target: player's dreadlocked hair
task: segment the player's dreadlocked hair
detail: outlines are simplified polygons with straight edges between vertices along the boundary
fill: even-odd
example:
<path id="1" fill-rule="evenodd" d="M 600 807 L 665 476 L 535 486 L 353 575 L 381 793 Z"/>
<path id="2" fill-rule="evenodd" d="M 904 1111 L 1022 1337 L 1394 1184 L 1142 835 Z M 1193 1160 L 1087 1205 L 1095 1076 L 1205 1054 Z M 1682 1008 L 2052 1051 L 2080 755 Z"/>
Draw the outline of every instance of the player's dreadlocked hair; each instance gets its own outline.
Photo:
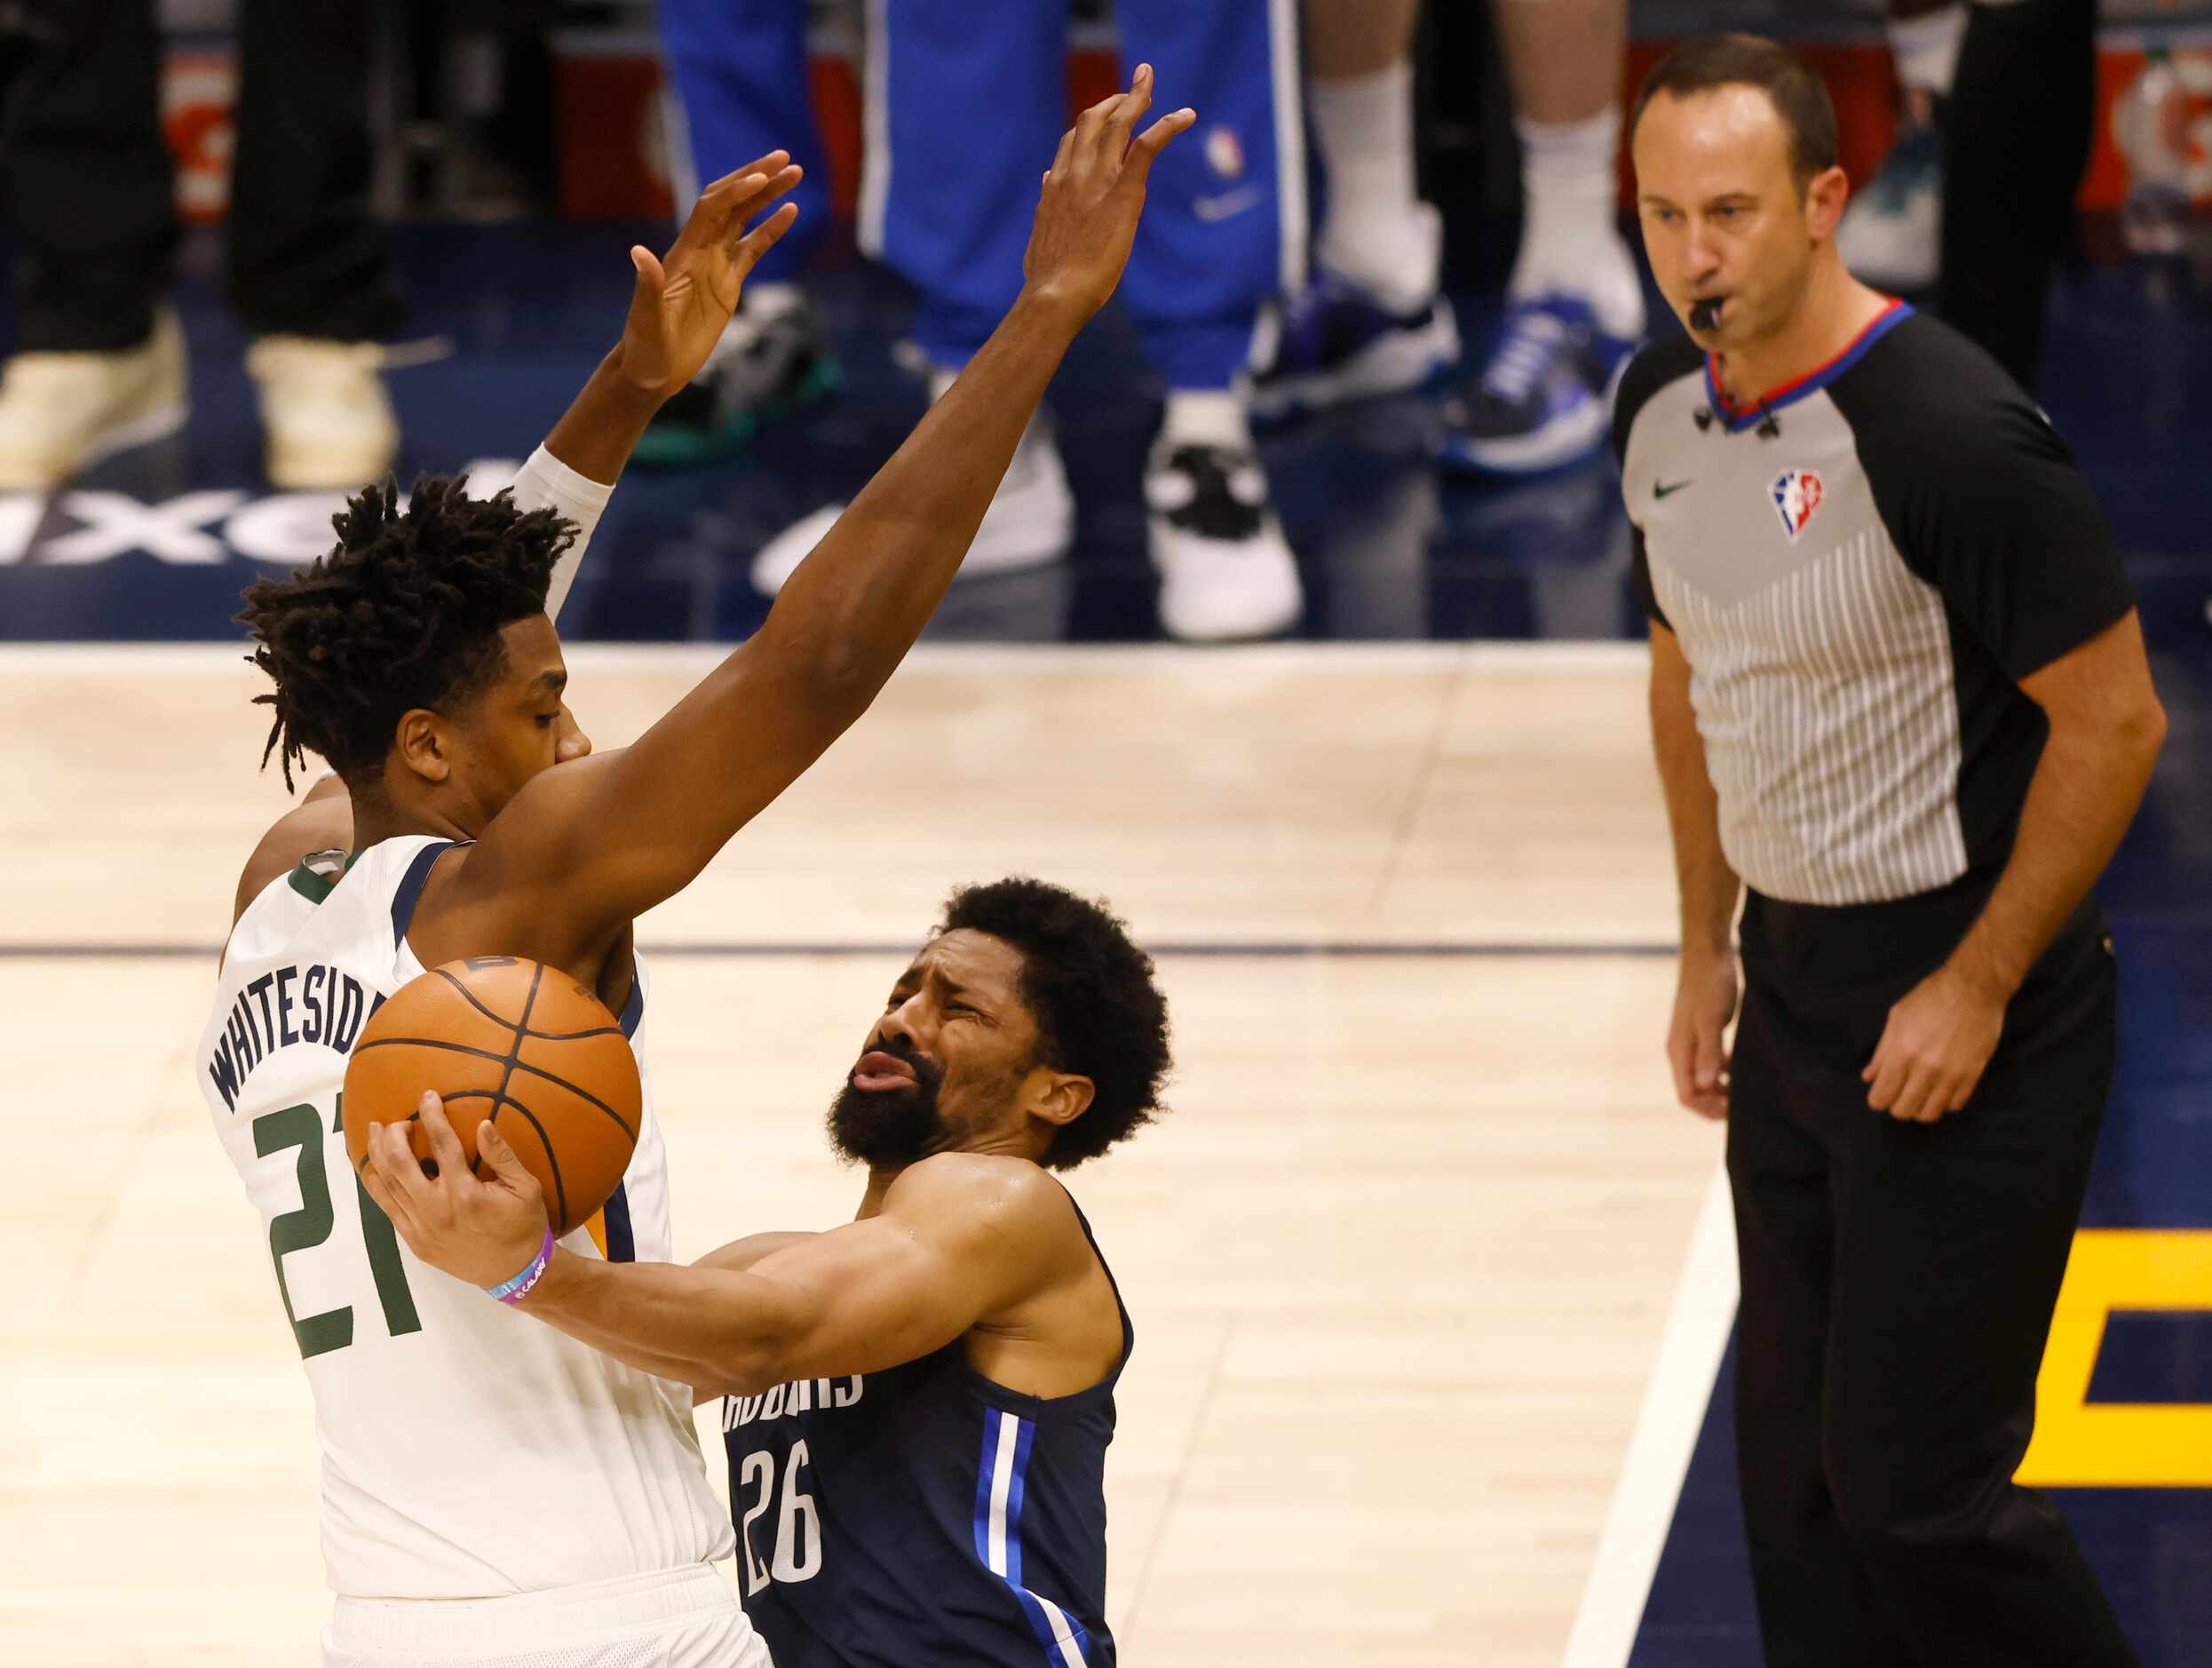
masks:
<path id="1" fill-rule="evenodd" d="M 399 719 L 416 707 L 448 711 L 480 690 L 503 665 L 499 630 L 543 608 L 553 568 L 576 536 L 575 525 L 550 509 L 519 510 L 508 491 L 485 501 L 466 496 L 462 478 L 420 478 L 402 511 L 394 481 L 367 488 L 333 518 L 336 548 L 290 578 L 262 580 L 244 591 L 245 610 L 237 616 L 258 644 L 250 659 L 274 681 L 274 690 L 255 697 L 275 712 L 262 762 L 278 752 L 288 788 L 305 751 L 317 752 L 349 785 L 378 770 L 393 742 Z"/>
<path id="2" fill-rule="evenodd" d="M 970 928 L 1011 944 L 1022 956 L 1021 992 L 1039 1029 L 1038 1057 L 1055 1069 L 1088 1076 L 1095 1085 L 1093 1101 L 1084 1113 L 1058 1130 L 1042 1163 L 1063 1170 L 1099 1154 L 1153 1118 L 1171 1063 L 1168 1015 L 1151 959 L 1130 940 L 1123 923 L 1098 904 L 1049 883 L 1019 877 L 960 888 L 948 899 L 939 933 Z"/>

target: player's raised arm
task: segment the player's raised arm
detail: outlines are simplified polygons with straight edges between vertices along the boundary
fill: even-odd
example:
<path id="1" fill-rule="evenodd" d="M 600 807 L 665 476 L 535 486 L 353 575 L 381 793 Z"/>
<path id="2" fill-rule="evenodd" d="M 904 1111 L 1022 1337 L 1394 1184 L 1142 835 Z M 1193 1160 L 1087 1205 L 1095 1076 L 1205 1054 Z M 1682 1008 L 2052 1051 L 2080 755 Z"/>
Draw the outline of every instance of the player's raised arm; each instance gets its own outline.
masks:
<path id="1" fill-rule="evenodd" d="M 618 479 L 646 424 L 661 405 L 697 375 L 735 312 L 745 277 L 797 217 L 796 205 L 788 203 L 762 218 L 764 211 L 798 184 L 803 171 L 778 150 L 715 182 L 703 192 L 666 256 L 657 258 L 642 244 L 629 251 L 637 279 L 622 335 L 544 441 L 545 451 L 586 480 L 610 486 Z"/>
<path id="2" fill-rule="evenodd" d="M 1040 194 L 1019 298 L 990 339 L 785 586 L 763 627 L 630 748 L 539 774 L 492 822 L 438 909 L 455 934 L 565 965 L 594 960 L 634 917 L 686 886 L 733 833 L 789 786 L 866 708 L 915 640 L 953 578 L 1039 399 L 1073 338 L 1114 290 L 1130 252 L 1152 159 L 1196 117 L 1182 109 L 1136 131 L 1150 103 L 1151 70 L 1140 66 L 1130 91 L 1091 107 L 1062 140 Z"/>
<path id="3" fill-rule="evenodd" d="M 734 313 L 744 277 L 796 219 L 795 204 L 762 215 L 802 177 L 785 152 L 776 151 L 733 172 L 703 192 L 667 256 L 657 258 L 641 245 L 630 251 L 638 277 L 622 338 L 599 366 L 512 484 L 514 501 L 523 509 L 550 508 L 575 526 L 575 536 L 557 561 L 549 584 L 544 611 L 557 621 L 599 516 L 646 425 L 663 402 L 694 377 Z M 332 775 L 318 783 L 265 834 L 242 875 L 233 912 L 235 920 L 264 887 L 315 851 L 353 845 L 353 812 L 345 786 Z"/>

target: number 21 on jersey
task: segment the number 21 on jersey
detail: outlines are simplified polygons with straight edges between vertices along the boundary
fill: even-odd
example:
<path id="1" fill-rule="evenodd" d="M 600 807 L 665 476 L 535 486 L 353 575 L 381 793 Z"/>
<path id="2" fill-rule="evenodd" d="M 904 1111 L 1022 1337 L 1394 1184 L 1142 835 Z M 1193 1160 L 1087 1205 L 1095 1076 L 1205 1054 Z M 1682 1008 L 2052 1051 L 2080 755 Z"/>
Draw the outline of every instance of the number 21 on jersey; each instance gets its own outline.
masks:
<path id="1" fill-rule="evenodd" d="M 269 1226 L 269 1243 L 280 1291 L 303 1360 L 349 1346 L 353 1340 L 353 1312 L 350 1304 L 304 1317 L 297 1314 L 283 1266 L 286 1255 L 322 1245 L 333 1234 L 335 1216 L 325 1157 L 326 1132 L 318 1108 L 304 1102 L 261 1116 L 251 1125 L 256 1154 L 262 1158 L 297 1149 L 296 1170 L 301 1201 L 299 1209 L 274 1216 Z M 406 1276 L 393 1226 L 355 1177 L 363 1246 L 388 1332 L 395 1337 L 421 1330 L 421 1323 Z M 328 1133 L 342 1129 L 342 1098 L 338 1096 Z"/>

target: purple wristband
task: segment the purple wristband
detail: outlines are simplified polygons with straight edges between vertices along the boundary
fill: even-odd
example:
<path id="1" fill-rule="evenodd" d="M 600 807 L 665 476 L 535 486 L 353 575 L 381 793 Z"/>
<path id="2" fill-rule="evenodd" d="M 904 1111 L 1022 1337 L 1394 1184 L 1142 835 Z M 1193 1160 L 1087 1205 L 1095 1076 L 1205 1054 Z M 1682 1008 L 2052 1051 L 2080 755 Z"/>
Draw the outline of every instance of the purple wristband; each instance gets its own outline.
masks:
<path id="1" fill-rule="evenodd" d="M 543 1276 L 550 1263 L 555 1246 L 554 1235 L 549 1225 L 540 1248 L 532 1261 L 518 1275 L 496 1286 L 485 1288 L 488 1295 L 509 1305 L 519 1303 L 534 1287 Z"/>

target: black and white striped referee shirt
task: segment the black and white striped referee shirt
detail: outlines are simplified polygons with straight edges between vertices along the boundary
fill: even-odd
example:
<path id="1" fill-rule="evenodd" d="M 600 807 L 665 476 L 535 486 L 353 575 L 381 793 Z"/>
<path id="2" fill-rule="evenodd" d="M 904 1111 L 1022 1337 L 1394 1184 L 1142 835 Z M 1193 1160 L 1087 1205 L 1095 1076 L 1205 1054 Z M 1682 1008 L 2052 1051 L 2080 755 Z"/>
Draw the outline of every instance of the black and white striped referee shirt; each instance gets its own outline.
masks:
<path id="1" fill-rule="evenodd" d="M 1701 353 L 1686 335 L 1646 346 L 1624 374 L 1613 430 L 1635 537 L 1635 581 L 1650 616 L 1674 631 L 1692 670 L 1691 696 L 1717 801 L 1722 847 L 1736 874 L 1756 891 L 1782 901 L 1838 906 L 1912 896 L 2004 863 L 2048 724 L 2018 682 L 2123 617 L 2133 599 L 2096 500 L 2048 420 L 1993 360 L 1947 327 L 1896 302 L 1835 359 L 1745 411 L 1728 407 Z"/>

